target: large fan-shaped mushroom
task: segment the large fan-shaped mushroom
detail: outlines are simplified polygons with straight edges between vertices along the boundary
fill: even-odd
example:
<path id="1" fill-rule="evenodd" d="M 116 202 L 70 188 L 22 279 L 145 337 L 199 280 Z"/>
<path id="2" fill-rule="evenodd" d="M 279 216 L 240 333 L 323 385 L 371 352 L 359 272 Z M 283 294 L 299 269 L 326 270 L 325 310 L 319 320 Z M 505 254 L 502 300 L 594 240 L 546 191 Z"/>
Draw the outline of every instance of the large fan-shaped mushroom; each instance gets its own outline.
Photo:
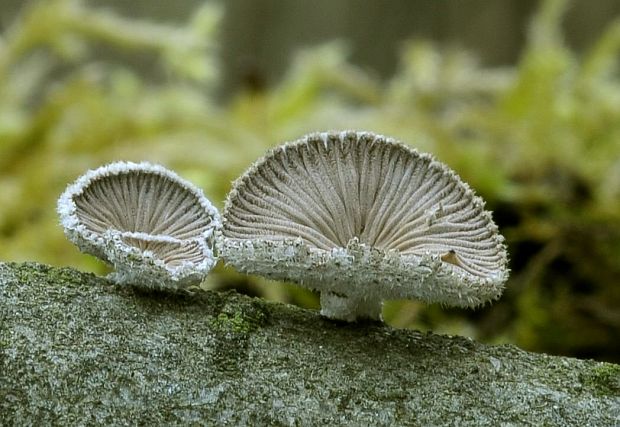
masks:
<path id="1" fill-rule="evenodd" d="M 146 163 L 116 162 L 88 172 L 67 188 L 58 201 L 58 210 L 66 236 L 83 251 L 95 255 L 112 264 L 116 270 L 112 277 L 119 282 L 154 288 L 182 288 L 200 282 L 215 264 L 212 247 L 215 229 L 220 226 L 219 214 L 198 188 L 163 167 Z"/>
<path id="2" fill-rule="evenodd" d="M 414 298 L 455 306 L 472 307 L 499 297 L 508 276 L 506 253 L 502 238 L 480 198 L 452 171 L 426 154 L 422 154 L 391 139 L 369 133 L 344 132 L 313 134 L 294 142 L 275 148 L 236 181 L 226 203 L 222 230 L 218 242 L 221 257 L 241 271 L 277 279 L 290 280 L 321 292 L 322 313 L 326 316 L 351 321 L 359 317 L 380 318 L 381 304 L 384 299 Z"/>

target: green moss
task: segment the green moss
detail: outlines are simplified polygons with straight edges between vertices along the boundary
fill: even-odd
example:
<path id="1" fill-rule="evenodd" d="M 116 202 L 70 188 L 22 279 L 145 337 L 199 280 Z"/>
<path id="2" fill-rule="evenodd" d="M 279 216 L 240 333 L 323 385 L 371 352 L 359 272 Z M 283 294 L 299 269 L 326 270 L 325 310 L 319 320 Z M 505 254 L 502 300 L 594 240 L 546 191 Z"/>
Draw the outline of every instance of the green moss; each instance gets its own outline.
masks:
<path id="1" fill-rule="evenodd" d="M 598 395 L 611 396 L 616 396 L 620 398 L 620 365 L 616 365 L 607 363 L 605 363 L 592 367 L 581 375 L 582 382 L 586 385 L 593 388 Z"/>
<path id="2" fill-rule="evenodd" d="M 263 324 L 265 317 L 264 313 L 263 313 L 258 310 L 249 311 L 244 311 L 237 309 L 231 309 L 232 313 L 225 311 L 220 312 L 215 318 L 212 323 L 214 327 L 223 330 L 246 334 L 252 332 L 262 324 Z"/>
<path id="3" fill-rule="evenodd" d="M 217 366 L 227 377 L 236 378 L 241 377 L 248 355 L 249 342 L 253 333 L 265 324 L 268 317 L 267 311 L 258 300 L 249 300 L 233 292 L 224 293 L 225 303 L 209 318 L 208 323 L 215 342 L 213 358 Z"/>
<path id="4" fill-rule="evenodd" d="M 14 269 L 15 276 L 18 281 L 23 283 L 27 283 L 35 281 L 43 281 L 55 283 L 62 283 L 76 287 L 90 286 L 92 282 L 97 282 L 98 287 L 104 284 L 110 284 L 91 274 L 85 275 L 91 280 L 85 280 L 85 276 L 81 274 L 70 268 L 54 268 L 41 264 L 29 262 L 27 263 L 9 263 Z"/>

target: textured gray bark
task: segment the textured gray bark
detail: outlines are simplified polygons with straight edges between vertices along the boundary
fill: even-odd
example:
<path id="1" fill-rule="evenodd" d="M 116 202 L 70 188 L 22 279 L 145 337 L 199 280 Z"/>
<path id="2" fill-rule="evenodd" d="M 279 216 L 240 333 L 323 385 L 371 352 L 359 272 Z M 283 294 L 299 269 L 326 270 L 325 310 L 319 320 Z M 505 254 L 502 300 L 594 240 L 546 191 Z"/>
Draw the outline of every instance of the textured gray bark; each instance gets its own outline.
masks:
<path id="1" fill-rule="evenodd" d="M 488 346 L 463 338 L 392 329 L 377 323 L 342 324 L 323 319 L 315 312 L 230 293 L 199 292 L 191 296 L 147 293 L 119 287 L 93 275 L 35 264 L 0 264 L 0 425 L 64 425 L 87 424 L 167 425 L 176 424 L 261 425 L 580 425 L 612 426 L 620 424 L 620 365 L 529 353 L 510 346 Z"/>

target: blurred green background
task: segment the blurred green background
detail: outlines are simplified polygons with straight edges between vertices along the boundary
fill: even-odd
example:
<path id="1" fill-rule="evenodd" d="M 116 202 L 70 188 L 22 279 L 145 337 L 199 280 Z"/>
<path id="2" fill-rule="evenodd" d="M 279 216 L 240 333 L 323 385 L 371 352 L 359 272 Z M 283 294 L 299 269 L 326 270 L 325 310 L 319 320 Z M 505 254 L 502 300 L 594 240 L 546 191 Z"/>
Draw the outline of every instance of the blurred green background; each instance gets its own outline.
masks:
<path id="1" fill-rule="evenodd" d="M 513 270 L 503 298 L 492 305 L 473 311 L 448 309 L 412 301 L 388 302 L 384 314 L 388 324 L 467 336 L 491 343 L 511 342 L 529 350 L 620 362 L 620 3 L 616 1 L 429 0 L 380 2 L 368 0 L 316 1 L 237 0 L 221 2 L 181 1 L 18 1 L 0 0 L 0 259 L 67 265 L 101 274 L 110 271 L 102 262 L 81 253 L 64 238 L 55 211 L 56 200 L 67 184 L 88 169 L 115 160 L 147 160 L 163 164 L 197 184 L 220 209 L 231 182 L 268 148 L 312 131 L 332 129 L 368 130 L 393 136 L 446 162 L 484 198 L 507 241 Z M 243 276 L 220 264 L 204 284 L 208 288 L 229 289 L 313 308 L 319 307 L 316 295 L 292 285 Z"/>

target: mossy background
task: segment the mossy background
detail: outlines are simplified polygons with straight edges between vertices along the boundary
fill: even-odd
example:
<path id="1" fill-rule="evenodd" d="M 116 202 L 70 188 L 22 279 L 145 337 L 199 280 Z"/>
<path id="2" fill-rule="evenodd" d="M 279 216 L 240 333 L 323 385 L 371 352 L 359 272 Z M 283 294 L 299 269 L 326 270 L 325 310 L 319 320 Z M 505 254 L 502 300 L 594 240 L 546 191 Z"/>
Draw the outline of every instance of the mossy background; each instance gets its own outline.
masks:
<path id="1" fill-rule="evenodd" d="M 368 51 L 347 44 L 347 34 L 335 32 L 308 47 L 296 46 L 291 57 L 277 54 L 286 51 L 285 31 L 271 33 L 271 50 L 245 43 L 245 54 L 233 32 L 222 30 L 221 21 L 237 15 L 248 24 L 270 12 L 272 21 L 292 20 L 287 27 L 292 38 L 303 20 L 307 32 L 316 21 L 284 14 L 274 1 L 267 10 L 254 7 L 256 15 L 239 15 L 243 2 L 141 2 L 132 10 L 103 8 L 120 2 L 39 1 L 27 3 L 0 0 L 3 7 L 0 46 L 0 260 L 32 260 L 105 274 L 109 269 L 97 260 L 81 253 L 64 238 L 55 211 L 55 201 L 66 185 L 86 170 L 114 160 L 147 160 L 168 166 L 198 185 L 220 209 L 232 181 L 268 148 L 312 131 L 331 129 L 371 130 L 393 136 L 435 156 L 456 170 L 486 201 L 508 243 L 512 273 L 502 300 L 477 311 L 453 310 L 412 301 L 388 303 L 384 316 L 391 325 L 472 336 L 487 342 L 511 342 L 530 350 L 620 362 L 620 20 L 608 19 L 606 25 L 580 37 L 563 28 L 565 13 L 578 2 L 551 0 L 535 3 L 535 13 L 516 34 L 498 27 L 496 37 L 508 37 L 519 52 L 516 64 L 493 43 L 494 51 L 469 53 L 450 44 L 420 38 L 387 45 L 383 36 L 367 37 Z M 297 287 L 240 275 L 220 264 L 203 285 L 215 289 L 235 288 L 243 292 L 316 308 L 316 296 Z M 431 29 L 451 22 L 438 22 L 436 8 L 425 7 L 412 23 L 426 27 L 429 36 L 437 36 Z M 187 10 L 186 18 L 164 19 L 171 7 Z M 407 23 L 407 15 L 395 11 L 390 15 Z M 350 21 L 346 27 L 359 36 L 360 28 Z M 367 32 L 373 32 L 372 16 L 364 23 Z M 341 14 L 345 15 L 352 2 L 343 2 Z M 620 13 L 618 9 L 598 7 L 605 13 Z M 160 15 L 150 9 L 166 4 Z"/>

